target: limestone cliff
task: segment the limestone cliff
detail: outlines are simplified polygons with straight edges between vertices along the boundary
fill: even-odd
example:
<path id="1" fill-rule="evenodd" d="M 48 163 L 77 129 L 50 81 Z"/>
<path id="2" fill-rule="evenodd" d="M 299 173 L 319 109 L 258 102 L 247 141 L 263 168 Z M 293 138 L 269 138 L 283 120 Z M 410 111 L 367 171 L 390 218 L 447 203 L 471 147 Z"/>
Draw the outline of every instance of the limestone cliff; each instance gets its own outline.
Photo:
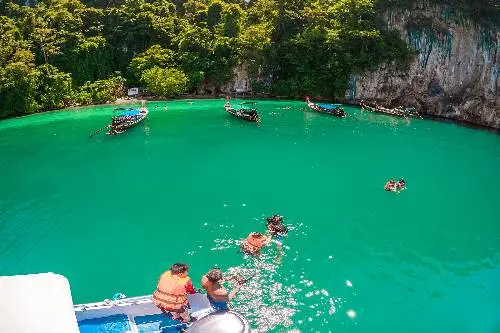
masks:
<path id="1" fill-rule="evenodd" d="M 452 119 L 465 121 L 500 129 L 500 28 L 491 26 L 482 26 L 462 18 L 452 17 L 448 8 L 434 6 L 428 7 L 421 4 L 411 10 L 395 9 L 385 12 L 385 19 L 389 27 L 399 31 L 402 38 L 406 40 L 417 53 L 408 70 L 397 70 L 386 64 L 376 71 L 352 77 L 346 96 L 350 101 L 363 99 L 380 103 L 387 106 L 403 105 L 417 108 L 420 112 Z"/>

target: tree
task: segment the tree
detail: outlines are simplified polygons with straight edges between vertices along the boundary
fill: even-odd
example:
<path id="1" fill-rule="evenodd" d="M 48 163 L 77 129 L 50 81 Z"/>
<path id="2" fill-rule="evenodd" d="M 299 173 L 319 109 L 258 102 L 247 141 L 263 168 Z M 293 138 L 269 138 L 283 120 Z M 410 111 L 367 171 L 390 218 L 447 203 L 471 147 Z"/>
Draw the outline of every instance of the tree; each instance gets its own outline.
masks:
<path id="1" fill-rule="evenodd" d="M 38 95 L 37 102 L 40 110 L 51 110 L 61 108 L 68 106 L 72 97 L 72 82 L 71 75 L 67 73 L 61 72 L 55 67 L 51 65 L 42 65 L 37 68 L 37 76 L 39 85 L 38 90 Z"/>
<path id="2" fill-rule="evenodd" d="M 153 67 L 153 68 L 146 70 L 141 77 L 141 81 L 146 85 L 148 91 L 158 96 L 169 97 L 173 97 L 186 91 L 188 80 L 187 76 L 180 70 L 173 68 L 167 68 Z"/>
<path id="3" fill-rule="evenodd" d="M 175 55 L 174 51 L 164 48 L 157 44 L 153 45 L 145 51 L 133 58 L 129 66 L 133 73 L 139 79 L 145 71 L 154 67 L 166 67 L 174 65 L 174 59 Z"/>
<path id="4" fill-rule="evenodd" d="M 86 82 L 79 90 L 75 95 L 75 101 L 80 104 L 92 104 L 90 103 L 99 104 L 115 101 L 118 98 L 123 96 L 125 92 L 125 88 L 124 84 L 125 80 L 120 75 L 116 75 L 104 80 L 100 80 L 93 82 Z"/>
<path id="5" fill-rule="evenodd" d="M 34 67 L 34 55 L 31 51 L 24 49 L 17 49 L 5 67 L 0 67 L 0 117 L 6 117 L 14 114 L 33 113 L 39 109 L 35 99 L 37 92 L 38 85 L 37 77 L 37 73 Z"/>

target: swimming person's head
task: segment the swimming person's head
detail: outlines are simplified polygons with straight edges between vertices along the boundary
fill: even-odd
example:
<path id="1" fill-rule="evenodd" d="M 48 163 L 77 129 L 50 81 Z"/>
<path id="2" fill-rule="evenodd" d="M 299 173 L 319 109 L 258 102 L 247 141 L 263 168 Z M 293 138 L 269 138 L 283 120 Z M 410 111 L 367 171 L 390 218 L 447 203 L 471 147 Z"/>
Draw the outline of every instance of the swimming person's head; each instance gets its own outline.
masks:
<path id="1" fill-rule="evenodd" d="M 222 272 L 221 269 L 217 268 L 213 268 L 215 269 L 211 269 L 209 272 L 207 272 L 206 276 L 209 281 L 213 283 L 216 283 L 222 280 L 223 278 Z"/>
<path id="2" fill-rule="evenodd" d="M 285 225 L 281 224 L 275 224 L 277 225 L 273 225 L 273 228 L 276 233 L 283 234 L 287 234 L 288 232 L 288 230 Z"/>
<path id="3" fill-rule="evenodd" d="M 272 217 L 268 217 L 267 220 L 270 223 L 275 224 L 279 224 L 283 222 L 283 218 L 279 215 L 273 215 Z"/>
<path id="4" fill-rule="evenodd" d="M 399 178 L 399 182 L 404 184 L 405 182 L 405 180 L 401 178 L 400 180 Z"/>
<path id="5" fill-rule="evenodd" d="M 182 263 L 176 263 L 172 265 L 170 269 L 172 274 L 174 275 L 178 275 L 182 277 L 183 277 L 187 276 L 187 272 L 189 268 L 190 267 L 186 264 Z"/>
<path id="6" fill-rule="evenodd" d="M 258 232 L 254 232 L 251 234 L 253 238 L 255 238 L 259 239 L 265 237 L 262 233 Z"/>

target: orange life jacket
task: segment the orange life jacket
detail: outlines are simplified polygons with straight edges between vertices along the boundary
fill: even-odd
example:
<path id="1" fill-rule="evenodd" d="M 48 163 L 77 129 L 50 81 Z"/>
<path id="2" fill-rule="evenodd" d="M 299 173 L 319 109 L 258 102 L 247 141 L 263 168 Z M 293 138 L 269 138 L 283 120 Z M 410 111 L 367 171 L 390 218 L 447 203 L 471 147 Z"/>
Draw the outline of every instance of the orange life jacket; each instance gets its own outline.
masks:
<path id="1" fill-rule="evenodd" d="M 265 240 L 265 238 L 259 238 L 255 237 L 252 233 L 243 242 L 243 246 L 246 251 L 253 253 L 257 252 L 263 247 Z"/>
<path id="2" fill-rule="evenodd" d="M 189 277 L 182 278 L 176 275 L 172 275 L 170 270 L 162 274 L 158 282 L 157 288 L 153 294 L 152 300 L 155 305 L 161 309 L 168 311 L 174 310 L 174 311 L 178 310 L 187 305 L 187 300 L 185 286 L 190 279 Z"/>

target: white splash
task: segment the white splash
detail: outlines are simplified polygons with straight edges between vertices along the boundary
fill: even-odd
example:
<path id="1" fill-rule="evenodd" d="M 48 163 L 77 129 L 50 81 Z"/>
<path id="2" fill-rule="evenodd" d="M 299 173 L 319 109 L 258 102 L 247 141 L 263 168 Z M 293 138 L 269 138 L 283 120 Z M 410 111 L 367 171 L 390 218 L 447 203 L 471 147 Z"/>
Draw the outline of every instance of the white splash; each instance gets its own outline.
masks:
<path id="1" fill-rule="evenodd" d="M 357 314 L 356 313 L 354 310 L 351 309 L 347 311 L 347 313 L 348 317 L 353 318 L 355 318 Z"/>

